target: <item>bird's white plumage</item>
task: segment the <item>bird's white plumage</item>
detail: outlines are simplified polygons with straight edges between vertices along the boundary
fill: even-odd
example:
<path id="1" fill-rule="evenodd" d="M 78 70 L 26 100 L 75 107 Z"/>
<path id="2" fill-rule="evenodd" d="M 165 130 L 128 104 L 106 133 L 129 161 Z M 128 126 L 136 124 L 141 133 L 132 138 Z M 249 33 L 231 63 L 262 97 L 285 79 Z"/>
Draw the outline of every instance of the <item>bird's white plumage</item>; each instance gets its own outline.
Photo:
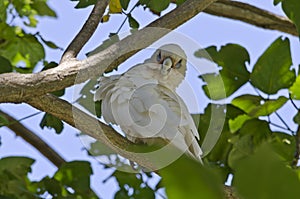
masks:
<path id="1" fill-rule="evenodd" d="M 184 102 L 175 91 L 184 78 L 186 70 L 186 56 L 183 50 L 177 45 L 173 44 L 169 44 L 161 47 L 148 59 L 143 63 L 135 66 L 122 75 L 115 75 L 108 77 L 103 77 L 99 78 L 99 87 L 96 91 L 94 98 L 95 101 L 102 100 L 101 108 L 103 117 L 106 122 L 119 125 L 124 133 L 126 134 L 127 138 L 134 142 L 138 140 L 140 141 L 144 138 L 149 138 L 158 137 L 166 139 L 176 147 L 193 157 L 201 161 L 201 156 L 202 152 L 197 141 L 199 135 L 192 118 Z"/>

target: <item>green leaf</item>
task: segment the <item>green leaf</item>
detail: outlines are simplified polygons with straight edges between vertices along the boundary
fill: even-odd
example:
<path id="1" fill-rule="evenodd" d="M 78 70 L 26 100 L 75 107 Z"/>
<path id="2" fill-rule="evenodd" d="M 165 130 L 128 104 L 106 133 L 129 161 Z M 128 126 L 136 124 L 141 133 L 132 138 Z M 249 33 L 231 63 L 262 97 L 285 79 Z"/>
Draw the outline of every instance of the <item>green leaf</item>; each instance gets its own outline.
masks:
<path id="1" fill-rule="evenodd" d="M 31 172 L 31 166 L 34 162 L 34 160 L 30 158 L 26 157 L 6 157 L 0 159 L 0 173 L 8 171 L 16 177 L 19 178 L 23 178 L 21 177 L 27 176 L 28 173 Z"/>
<path id="2" fill-rule="evenodd" d="M 36 1 L 34 1 L 34 2 L 31 6 L 33 9 L 37 11 L 38 15 L 42 16 L 57 17 L 55 12 L 47 5 L 46 1 L 40 0 Z"/>
<path id="3" fill-rule="evenodd" d="M 300 14 L 299 12 L 300 8 L 300 4 L 299 0 L 286 0 L 282 1 L 282 7 L 285 13 L 295 24 L 300 37 Z"/>
<path id="4" fill-rule="evenodd" d="M 7 8 L 9 4 L 9 1 L 5 1 L 1 0 L 0 3 L 0 23 L 5 22 L 6 22 L 7 16 Z"/>
<path id="5" fill-rule="evenodd" d="M 12 66 L 9 60 L 4 57 L 0 56 L 0 73 L 5 73 L 12 72 Z"/>
<path id="6" fill-rule="evenodd" d="M 237 118 L 231 119 L 229 121 L 229 126 L 231 133 L 235 133 L 236 132 L 242 127 L 245 122 L 253 118 L 251 117 L 250 116 L 246 114 L 243 114 L 236 117 Z"/>
<path id="7" fill-rule="evenodd" d="M 291 135 L 285 134 L 287 133 L 273 132 L 271 136 L 272 138 L 270 142 L 272 147 L 277 154 L 285 161 L 289 164 L 294 160 L 294 158 L 296 151 L 296 144 L 295 137 Z"/>
<path id="8" fill-rule="evenodd" d="M 36 66 L 36 64 L 40 61 L 45 58 L 45 54 L 44 49 L 42 45 L 36 38 L 36 37 L 30 34 L 26 34 L 22 32 L 21 35 L 16 37 L 12 39 L 6 44 L 5 49 L 1 50 L 0 51 L 1 55 L 9 60 L 12 64 L 16 66 L 20 62 L 25 64 L 24 68 L 31 69 Z"/>
<path id="9" fill-rule="evenodd" d="M 287 88 L 291 86 L 295 80 L 295 70 L 290 70 L 292 63 L 290 48 L 290 43 L 288 38 L 283 39 L 280 37 L 272 43 L 264 53 L 260 57 L 254 66 L 253 71 L 250 76 L 251 81 L 252 85 L 258 88 L 262 91 L 268 94 L 276 94 L 280 89 Z"/>
<path id="10" fill-rule="evenodd" d="M 121 0 L 110 0 L 109 3 L 109 13 L 122 13 L 122 7 L 120 1 Z"/>
<path id="11" fill-rule="evenodd" d="M 120 0 L 120 3 L 123 9 L 126 10 L 127 10 L 130 0 Z"/>
<path id="12" fill-rule="evenodd" d="M 256 119 L 252 119 L 245 122 L 244 124 L 237 135 L 229 140 L 229 142 L 233 144 L 233 148 L 229 154 L 228 160 L 228 164 L 229 164 L 231 168 L 236 168 L 239 161 L 252 154 L 255 150 L 258 147 L 264 142 L 268 140 L 271 136 L 272 133 L 269 127 L 269 124 L 265 121 L 260 120 Z"/>
<path id="13" fill-rule="evenodd" d="M 239 162 L 237 166 L 234 179 L 233 184 L 241 198 L 259 198 L 270 199 L 293 198 L 297 198 L 300 194 L 300 183 L 298 178 L 295 172 L 284 164 L 272 150 L 270 146 L 264 145 L 258 149 L 254 155 L 249 157 L 244 160 Z"/>
<path id="14" fill-rule="evenodd" d="M 32 198 L 32 197 L 34 193 L 30 192 L 29 187 L 30 186 L 29 182 L 30 182 L 27 176 L 30 171 L 31 173 L 31 166 L 34 162 L 34 160 L 27 157 L 7 157 L 0 159 L 0 198 L 4 195 L 10 199 L 21 198 L 27 199 Z"/>
<path id="15" fill-rule="evenodd" d="M 158 12 L 160 12 L 164 10 L 169 6 L 170 2 L 170 0 L 150 0 L 148 4 L 146 5 L 152 10 Z"/>
<path id="16" fill-rule="evenodd" d="M 237 107 L 244 111 L 251 117 L 253 117 L 266 116 L 271 114 L 280 108 L 286 103 L 288 99 L 286 97 L 280 96 L 278 99 L 274 100 L 266 100 L 258 96 L 256 96 L 247 94 L 245 95 L 239 96 L 232 100 L 232 104 Z"/>
<path id="17" fill-rule="evenodd" d="M 94 90 L 96 83 L 97 85 L 97 80 L 95 79 L 90 79 L 84 86 L 80 92 L 81 95 L 77 102 L 87 110 L 94 115 L 98 116 L 96 117 L 101 117 L 101 101 L 98 101 L 94 102 L 94 94 L 91 92 Z"/>
<path id="18" fill-rule="evenodd" d="M 162 11 L 166 9 L 166 7 L 167 9 L 170 3 L 170 0 L 139 0 L 139 3 L 142 5 L 144 5 L 149 8 L 152 13 L 156 15 L 160 16 L 161 12 Z"/>
<path id="19" fill-rule="evenodd" d="M 90 147 L 89 152 L 92 156 L 96 156 L 109 155 L 116 154 L 116 152 L 114 151 L 106 145 L 103 143 L 99 141 L 97 141 L 92 143 L 91 143 Z"/>
<path id="20" fill-rule="evenodd" d="M 293 120 L 295 123 L 300 125 L 300 112 L 299 110 L 295 116 L 294 116 Z"/>
<path id="21" fill-rule="evenodd" d="M 131 14 L 126 15 L 128 16 L 128 19 L 130 27 L 134 29 L 138 29 L 139 27 L 139 23 L 133 18 Z"/>
<path id="22" fill-rule="evenodd" d="M 52 129 L 53 128 L 57 134 L 61 133 L 64 127 L 63 122 L 61 120 L 54 116 L 48 113 L 45 113 L 45 114 L 40 123 L 40 126 L 43 130 L 45 126 L 46 127 L 50 129 Z"/>
<path id="23" fill-rule="evenodd" d="M 216 47 L 212 46 L 205 49 L 207 53 L 211 56 L 212 60 L 220 66 L 223 66 L 219 74 L 206 74 L 199 76 L 208 84 L 203 86 L 206 95 L 210 98 L 216 100 L 222 99 L 231 95 L 249 80 L 249 72 L 248 72 L 245 64 L 250 61 L 249 55 L 246 49 L 236 44 L 227 44 L 226 46 L 222 46 L 218 52 Z M 203 54 L 203 50 L 197 50 L 194 55 L 197 57 L 209 59 Z"/>
<path id="24" fill-rule="evenodd" d="M 290 94 L 292 99 L 300 100 L 300 75 L 298 75 L 295 81 L 291 87 L 289 89 Z"/>
<path id="25" fill-rule="evenodd" d="M 77 192 L 83 195 L 84 197 L 84 194 L 90 191 L 90 178 L 91 174 L 93 174 L 91 166 L 89 162 L 81 161 L 71 161 L 73 162 L 68 162 L 61 166 L 57 172 L 55 173 L 54 178 L 55 179 L 60 182 L 65 186 L 71 187 L 72 188 Z"/>
<path id="26" fill-rule="evenodd" d="M 0 114 L 0 127 L 9 125 L 9 121 L 8 120 L 5 116 Z"/>
<path id="27" fill-rule="evenodd" d="M 221 178 L 209 169 L 204 167 L 199 163 L 192 160 L 184 156 L 183 156 L 177 160 L 173 163 L 167 167 L 160 170 L 160 173 L 162 177 L 162 183 L 165 185 L 168 198 L 176 199 L 189 198 L 199 198 L 199 197 L 207 199 L 220 199 L 224 198 L 223 190 L 222 187 Z M 185 179 L 184 182 L 177 179 Z"/>
<path id="28" fill-rule="evenodd" d="M 198 120 L 195 124 L 199 124 L 198 129 L 200 136 L 200 142 L 202 143 L 204 139 L 212 133 L 216 134 L 215 131 L 219 131 L 219 128 L 221 128 L 221 134 L 216 143 L 211 151 L 206 157 L 209 162 L 213 162 L 215 164 L 223 164 L 223 165 L 227 163 L 227 158 L 232 146 L 228 141 L 233 135 L 230 133 L 228 125 L 228 119 L 233 118 L 243 113 L 242 111 L 235 107 L 231 105 L 223 106 L 219 106 L 220 110 L 217 109 L 218 105 L 214 104 L 209 104 L 205 109 L 204 113 L 200 115 L 200 121 Z M 218 127 L 220 125 L 215 125 L 220 122 L 215 122 L 219 119 L 212 117 L 212 113 L 219 115 L 217 116 L 225 117 L 224 126 Z M 222 114 L 226 112 L 226 116 Z M 192 116 L 195 117 L 195 115 Z"/>
<path id="29" fill-rule="evenodd" d="M 51 41 L 44 40 L 42 37 L 40 37 L 41 39 L 44 43 L 45 44 L 50 48 L 54 49 L 58 49 L 62 50 L 62 48 L 58 47 L 56 44 Z"/>
<path id="30" fill-rule="evenodd" d="M 79 1 L 77 5 L 74 7 L 77 9 L 85 8 L 91 5 L 94 5 L 95 4 L 97 0 L 70 0 L 73 1 Z"/>

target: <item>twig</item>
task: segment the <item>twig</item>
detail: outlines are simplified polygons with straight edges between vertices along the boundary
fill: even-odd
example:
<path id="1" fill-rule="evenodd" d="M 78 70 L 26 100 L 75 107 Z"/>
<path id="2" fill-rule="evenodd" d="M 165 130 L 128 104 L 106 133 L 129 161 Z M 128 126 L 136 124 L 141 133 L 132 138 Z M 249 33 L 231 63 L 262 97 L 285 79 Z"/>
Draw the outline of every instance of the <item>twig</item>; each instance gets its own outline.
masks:
<path id="1" fill-rule="evenodd" d="M 94 33 L 100 22 L 103 15 L 108 4 L 109 0 L 98 0 L 95 5 L 89 16 L 87 20 L 79 32 L 71 42 L 64 53 L 63 54 L 61 59 L 61 63 L 72 58 L 75 58 L 83 47 L 91 37 Z"/>
<path id="2" fill-rule="evenodd" d="M 286 127 L 288 131 L 289 130 L 291 132 L 293 132 L 288 125 L 283 119 L 277 112 L 276 110 L 275 113 L 275 114 Z"/>
<path id="3" fill-rule="evenodd" d="M 7 129 L 8 128 L 12 131 L 18 136 L 19 136 L 34 147 L 50 161 L 56 166 L 59 168 L 62 164 L 66 162 L 57 152 L 38 136 L 33 132 L 20 123 L 19 121 L 15 119 L 7 113 L 4 112 L 0 110 L 0 114 L 6 118 L 9 122 L 9 125 L 7 125 Z"/>
<path id="4" fill-rule="evenodd" d="M 219 0 L 208 7 L 203 11 L 207 13 L 214 15 L 242 21 L 262 28 L 281 31 L 298 37 L 298 32 L 295 26 L 292 21 L 285 17 L 280 16 L 265 10 L 256 7 L 245 3 L 235 1 L 223 0 Z"/>
<path id="5" fill-rule="evenodd" d="M 139 5 L 139 2 L 137 2 L 128 13 L 124 13 L 126 14 L 126 16 L 122 23 L 118 29 L 116 33 L 117 34 L 118 34 L 124 25 L 127 19 L 128 19 L 128 15 L 132 13 L 135 8 Z"/>
<path id="6" fill-rule="evenodd" d="M 274 126 L 283 130 L 290 131 L 290 130 L 275 123 L 273 123 L 270 121 L 268 121 L 269 124 Z"/>

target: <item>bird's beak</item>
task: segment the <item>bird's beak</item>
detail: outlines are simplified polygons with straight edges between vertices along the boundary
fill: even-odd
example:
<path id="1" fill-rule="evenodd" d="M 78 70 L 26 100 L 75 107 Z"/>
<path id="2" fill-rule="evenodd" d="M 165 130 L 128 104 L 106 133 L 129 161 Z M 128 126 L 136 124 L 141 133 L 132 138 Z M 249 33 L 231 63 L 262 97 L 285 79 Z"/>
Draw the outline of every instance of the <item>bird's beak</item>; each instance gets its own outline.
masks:
<path id="1" fill-rule="evenodd" d="M 172 67 L 173 63 L 170 57 L 168 57 L 165 59 L 164 60 L 162 64 L 161 73 L 163 75 L 167 75 L 170 71 Z"/>

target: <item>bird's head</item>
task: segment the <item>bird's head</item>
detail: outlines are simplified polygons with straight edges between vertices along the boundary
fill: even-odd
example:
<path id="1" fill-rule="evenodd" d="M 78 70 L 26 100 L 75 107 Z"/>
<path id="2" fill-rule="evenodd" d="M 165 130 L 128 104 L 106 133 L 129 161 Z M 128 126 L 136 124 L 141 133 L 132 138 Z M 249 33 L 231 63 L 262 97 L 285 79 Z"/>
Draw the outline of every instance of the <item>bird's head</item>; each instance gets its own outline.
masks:
<path id="1" fill-rule="evenodd" d="M 150 59 L 145 62 L 147 62 L 152 64 L 152 69 L 158 70 L 160 78 L 162 80 L 172 84 L 177 84 L 173 86 L 177 87 L 183 79 L 184 79 L 186 71 L 186 66 L 187 58 L 185 53 L 180 46 L 179 46 L 175 44 L 168 44 L 162 46 L 154 52 Z"/>

